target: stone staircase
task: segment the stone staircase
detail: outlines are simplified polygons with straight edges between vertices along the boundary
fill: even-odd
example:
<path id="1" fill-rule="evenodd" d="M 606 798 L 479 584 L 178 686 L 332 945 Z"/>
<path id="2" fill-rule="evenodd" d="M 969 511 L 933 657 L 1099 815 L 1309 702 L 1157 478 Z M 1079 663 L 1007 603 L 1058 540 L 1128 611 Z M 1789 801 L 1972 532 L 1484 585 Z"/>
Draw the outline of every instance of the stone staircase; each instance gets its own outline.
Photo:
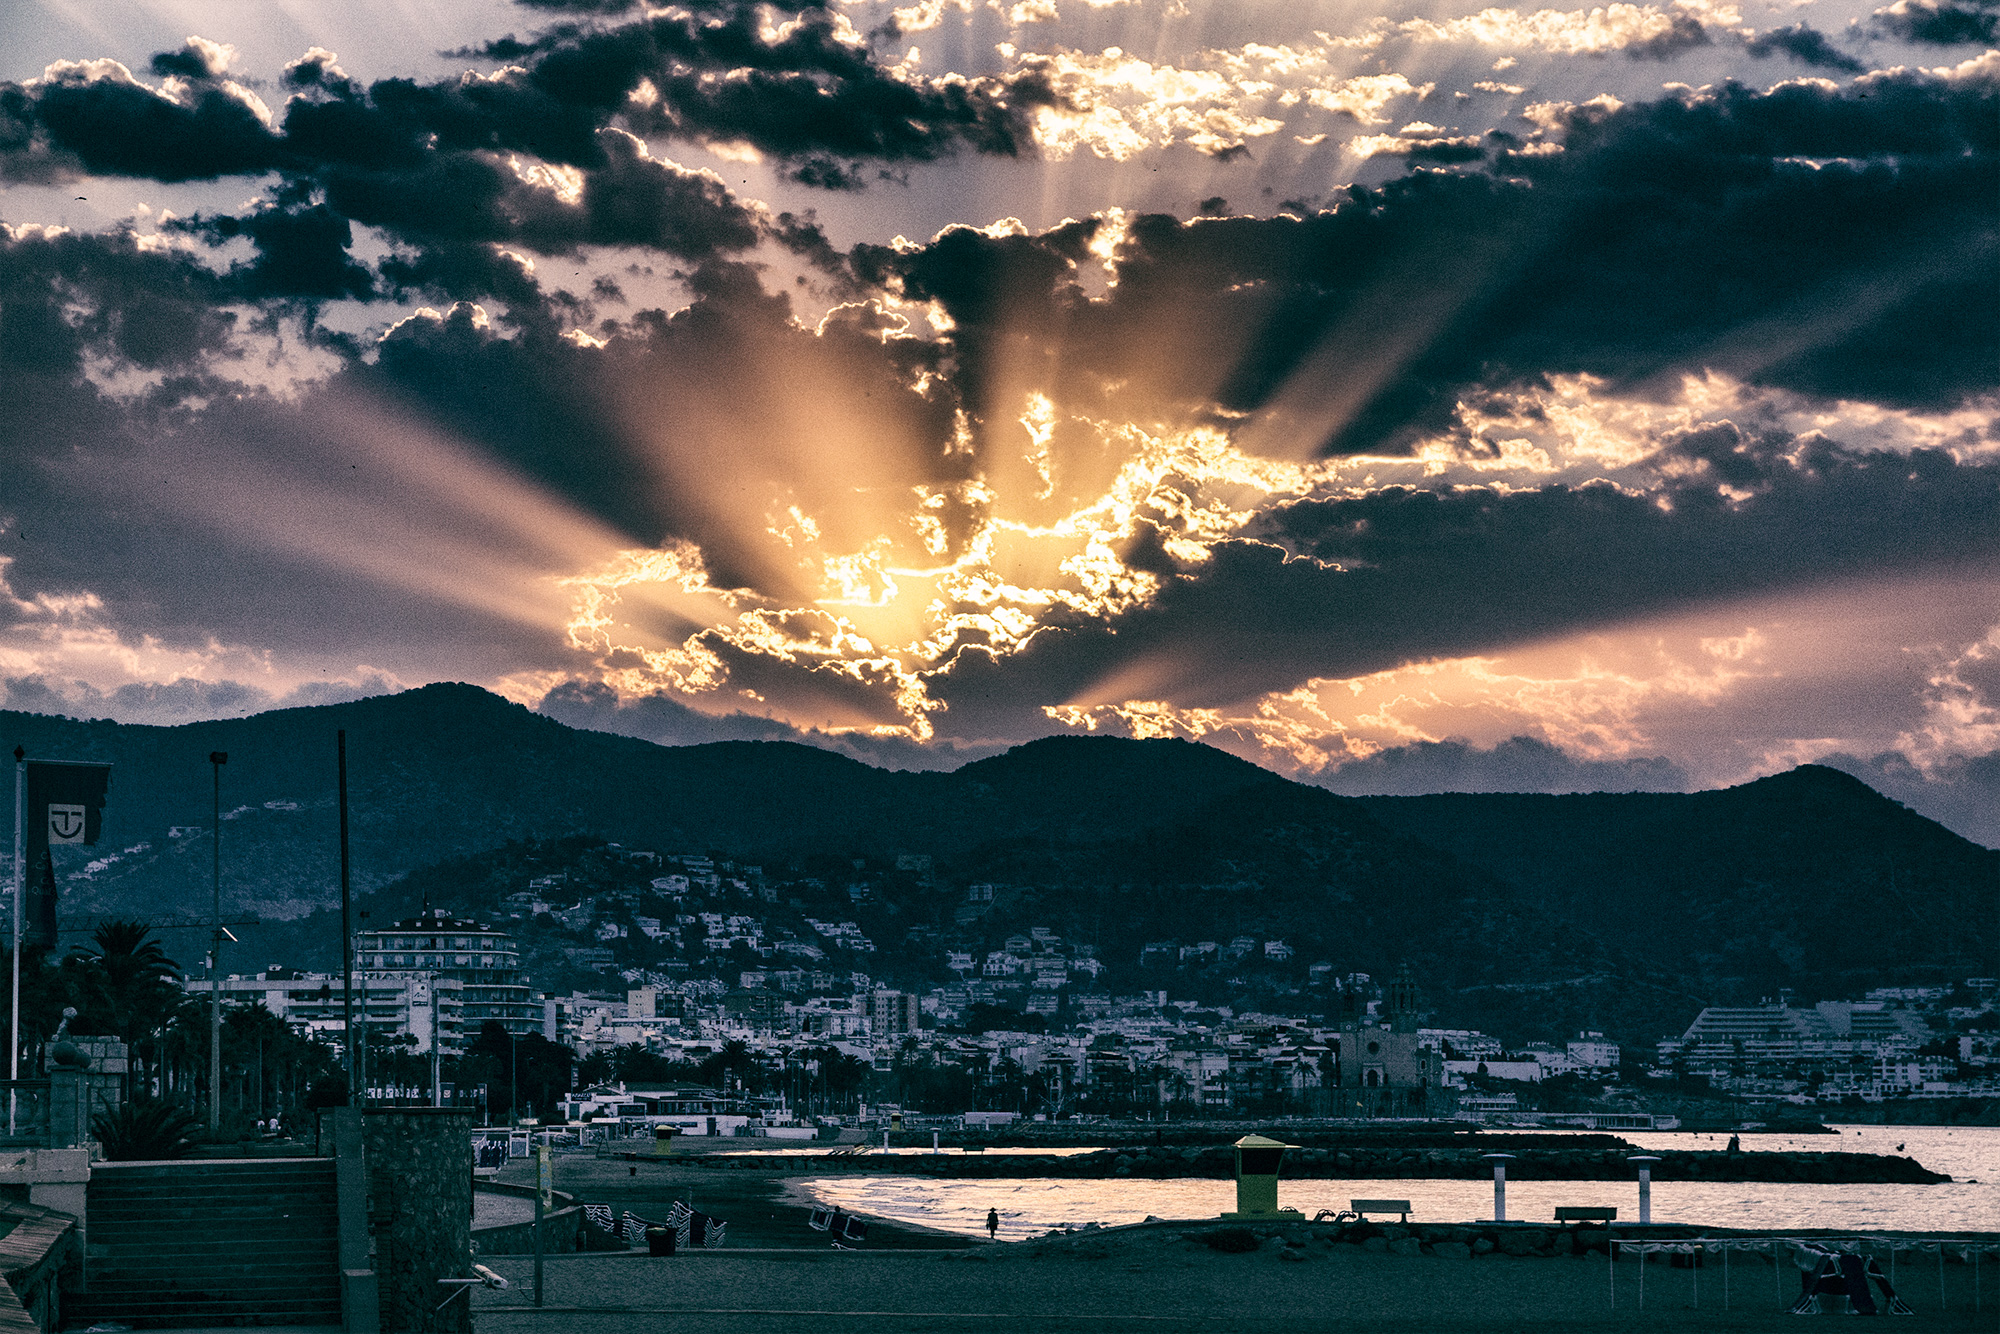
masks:
<path id="1" fill-rule="evenodd" d="M 65 1324 L 75 1329 L 100 1321 L 119 1321 L 140 1329 L 247 1324 L 339 1326 L 341 1322 L 334 1162 L 330 1159 L 285 1158 L 95 1164 L 87 1190 L 86 1291 L 64 1295 Z"/>

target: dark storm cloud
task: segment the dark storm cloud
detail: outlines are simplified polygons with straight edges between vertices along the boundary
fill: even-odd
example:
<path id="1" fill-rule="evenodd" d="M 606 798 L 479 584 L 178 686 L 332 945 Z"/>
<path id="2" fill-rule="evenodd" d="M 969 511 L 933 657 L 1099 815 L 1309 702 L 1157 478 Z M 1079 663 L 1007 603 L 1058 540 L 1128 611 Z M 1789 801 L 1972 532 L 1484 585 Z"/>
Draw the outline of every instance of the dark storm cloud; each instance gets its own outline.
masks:
<path id="1" fill-rule="evenodd" d="M 317 47 L 285 68 L 281 84 L 292 93 L 273 127 L 220 66 L 224 49 L 193 41 L 150 62 L 164 87 L 149 89 L 112 61 L 59 65 L 33 85 L 0 84 L 0 173 L 11 179 L 52 180 L 75 171 L 177 182 L 277 172 L 276 206 L 237 218 L 200 218 L 194 226 L 216 241 L 248 235 L 259 258 L 239 272 L 241 293 L 256 300 L 359 298 L 463 273 L 472 285 L 443 291 L 449 298 L 489 296 L 500 283 L 464 252 L 469 245 L 506 242 L 542 253 L 568 253 L 584 245 L 641 246 L 697 262 L 750 248 L 759 238 L 758 219 L 711 176 L 652 159 L 628 130 L 687 140 L 745 142 L 795 165 L 790 174 L 806 184 L 851 191 L 868 181 L 862 163 L 926 161 L 964 151 L 1017 156 L 1032 150 L 1026 116 L 1052 99 L 1039 75 L 905 82 L 876 63 L 825 8 L 796 4 L 773 36 L 766 26 L 767 6 L 725 2 L 609 27 L 565 25 L 531 40 L 492 44 L 488 53 L 522 63 L 437 83 L 388 78 L 362 88 Z M 352 222 L 373 225 L 414 249 L 379 286 L 351 256 Z M 580 185 L 518 169 L 515 156 L 580 172 Z M 622 12 L 618 6 L 581 6 L 601 15 Z"/>
<path id="2" fill-rule="evenodd" d="M 1653 461 L 1660 486 L 1636 494 L 1606 483 L 1512 491 L 1391 487 L 1355 498 L 1279 504 L 1167 583 L 1150 605 L 1108 624 L 1061 620 L 1009 659 L 967 653 L 933 693 L 950 703 L 952 728 L 980 728 L 965 718 L 1014 717 L 1051 698 L 1096 700 L 1104 683 L 1118 682 L 1113 698 L 1164 698 L 1181 705 L 1222 706 L 1315 678 L 1348 678 L 1424 659 L 1456 657 L 1720 600 L 1906 570 L 1981 566 L 2000 556 L 2000 468 L 1959 464 L 1943 453 L 1887 454 L 1847 450 L 1826 442 L 1754 437 L 1721 424 L 1668 441 Z M 1732 501 L 1719 490 L 1731 476 L 1748 497 Z"/>
<path id="3" fill-rule="evenodd" d="M 366 299 L 374 293 L 370 273 L 351 258 L 352 230 L 348 219 L 321 205 L 267 208 L 240 218 L 226 215 L 193 227 L 220 241 L 241 235 L 249 238 L 257 249 L 257 259 L 238 273 L 241 289 L 252 299 L 330 300 L 343 298 Z"/>
<path id="4" fill-rule="evenodd" d="M 776 6 L 789 15 L 775 40 L 767 40 L 764 6 L 734 3 L 661 16 L 607 30 L 561 29 L 534 42 L 490 45 L 486 52 L 497 59 L 528 59 L 527 83 L 563 106 L 593 108 L 605 115 L 624 106 L 635 129 L 677 137 L 743 141 L 772 156 L 822 163 L 831 160 L 928 161 L 964 150 L 1014 157 L 1033 151 L 1027 118 L 1034 108 L 1057 100 L 1041 74 L 907 81 L 892 76 L 846 36 L 836 13 L 813 5 Z M 627 106 L 627 98 L 644 81 L 655 96 L 644 111 Z"/>
<path id="5" fill-rule="evenodd" d="M 1570 114 L 1565 152 L 1544 157 L 1502 149 L 1491 171 L 1419 171 L 1308 218 L 1132 219 L 1120 252 L 1119 283 L 1106 300 L 1086 303 L 1070 269 L 1074 236 L 996 237 L 959 228 L 913 254 L 863 245 L 850 258 L 856 278 L 941 303 L 954 319 L 968 405 L 981 417 L 988 365 L 1031 365 L 1075 412 L 1184 422 L 1218 410 L 1231 419 L 1270 407 L 1282 388 L 1297 402 L 1339 402 L 1355 382 L 1379 386 L 1335 412 L 1322 444 L 1331 452 L 1382 450 L 1445 427 L 1468 388 L 1554 372 L 1589 372 L 1628 388 L 1706 368 L 1805 393 L 1917 407 L 1940 407 L 1995 388 L 2000 328 L 1990 317 L 1990 293 L 2000 286 L 2000 247 L 1991 202 L 2000 186 L 2000 105 L 1992 81 L 1898 71 L 1838 88 L 1802 81 L 1761 93 L 1735 84 L 1610 111 L 1588 106 Z"/>
<path id="6" fill-rule="evenodd" d="M 1870 21 L 1871 27 L 1879 34 L 1918 44 L 1944 46 L 1993 43 L 2000 28 L 2000 4 L 1974 0 L 1970 3 L 1954 3 L 1950 0 L 1899 0 L 1893 5 L 1874 11 Z"/>
<path id="7" fill-rule="evenodd" d="M 1828 69 L 1846 73 L 1861 73 L 1866 67 L 1864 63 L 1837 48 L 1823 33 L 1804 24 L 1795 24 L 1788 27 L 1768 30 L 1751 39 L 1745 48 L 1752 57 L 1762 59 L 1780 53 L 1809 67 Z"/>
<path id="8" fill-rule="evenodd" d="M 1663 756 L 1607 761 L 1581 759 L 1537 738 L 1517 736 L 1485 749 L 1461 741 L 1421 742 L 1383 749 L 1365 758 L 1347 761 L 1318 775 L 1318 783 L 1344 795 L 1418 795 L 1442 792 L 1675 792 L 1688 790 L 1691 781 L 1681 767 Z"/>
<path id="9" fill-rule="evenodd" d="M 1668 61 L 1690 50 L 1711 45 L 1712 40 L 1703 25 L 1693 17 L 1684 13 L 1674 15 L 1667 30 L 1645 39 L 1628 44 L 1624 49 L 1628 58 L 1638 60 Z"/>
<path id="10" fill-rule="evenodd" d="M 56 147 L 72 155 L 90 172 L 177 182 L 266 172 L 286 164 L 290 157 L 282 142 L 238 94 L 200 79 L 193 81 L 185 101 L 173 101 L 125 77 L 92 77 L 80 69 L 59 74 L 33 92 L 33 113 Z"/>
<path id="11" fill-rule="evenodd" d="M 72 384 L 88 355 L 149 370 L 193 368 L 204 356 L 227 346 L 236 317 L 217 307 L 231 295 L 229 283 L 181 255 L 142 249 L 130 233 L 114 232 L 93 235 L 29 233 L 0 245 L 0 375 L 36 377 L 58 387 Z M 60 419 L 43 425 L 60 428 Z"/>
<path id="12" fill-rule="evenodd" d="M 647 157 L 638 141 L 618 130 L 599 133 L 596 164 L 582 176 L 580 205 L 565 202 L 548 186 L 527 182 L 504 162 L 482 153 L 437 154 L 408 169 L 368 170 L 338 165 L 325 172 L 327 202 L 345 216 L 421 243 L 508 242 L 543 253 L 568 252 L 584 245 L 643 246 L 694 259 L 752 246 L 758 237 L 755 216 L 711 176 Z"/>

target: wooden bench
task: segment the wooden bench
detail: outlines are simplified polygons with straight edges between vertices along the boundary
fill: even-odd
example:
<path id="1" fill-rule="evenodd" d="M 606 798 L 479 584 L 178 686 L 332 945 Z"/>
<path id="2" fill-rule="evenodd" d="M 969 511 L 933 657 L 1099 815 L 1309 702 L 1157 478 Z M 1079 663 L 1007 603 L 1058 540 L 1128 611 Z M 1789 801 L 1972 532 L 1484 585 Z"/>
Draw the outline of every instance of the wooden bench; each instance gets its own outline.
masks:
<path id="1" fill-rule="evenodd" d="M 1608 1222 L 1617 1220 L 1617 1207 L 1591 1206 L 1558 1206 L 1553 1213 L 1556 1222 L 1571 1221 L 1593 1221 Z"/>
<path id="2" fill-rule="evenodd" d="M 1398 1212 L 1406 1224 L 1411 1204 L 1406 1200 L 1368 1199 L 1354 1199 L 1349 1202 L 1351 1211 L 1364 1218 L 1369 1212 L 1382 1213 Z"/>

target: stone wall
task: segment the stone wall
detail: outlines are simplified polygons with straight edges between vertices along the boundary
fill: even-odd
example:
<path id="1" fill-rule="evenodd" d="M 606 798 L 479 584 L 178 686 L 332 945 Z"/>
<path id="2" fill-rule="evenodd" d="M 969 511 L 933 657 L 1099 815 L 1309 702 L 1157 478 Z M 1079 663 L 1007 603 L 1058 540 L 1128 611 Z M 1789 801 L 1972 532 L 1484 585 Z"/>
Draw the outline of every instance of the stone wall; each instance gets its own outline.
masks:
<path id="1" fill-rule="evenodd" d="M 473 1109 L 367 1108 L 363 1116 L 369 1184 L 369 1212 L 375 1242 L 382 1329 L 387 1334 L 466 1334 L 472 1329 L 468 1299 L 462 1296 L 437 1308 L 452 1291 L 439 1280 L 469 1276 L 471 1263 L 472 1167 L 471 1132 L 477 1122 Z"/>

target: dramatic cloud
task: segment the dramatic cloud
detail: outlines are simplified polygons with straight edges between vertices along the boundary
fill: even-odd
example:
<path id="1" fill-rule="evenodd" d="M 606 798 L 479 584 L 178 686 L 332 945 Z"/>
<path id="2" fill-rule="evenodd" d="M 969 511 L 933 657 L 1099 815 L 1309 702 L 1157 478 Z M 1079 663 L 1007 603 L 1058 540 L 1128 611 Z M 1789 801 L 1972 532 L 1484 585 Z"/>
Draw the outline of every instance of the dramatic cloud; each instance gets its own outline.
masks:
<path id="1" fill-rule="evenodd" d="M 1911 50 L 1991 35 L 1989 7 L 1864 10 L 1761 32 L 1720 3 L 1400 12 L 1315 31 L 1300 16 L 1218 11 L 1199 32 L 1141 5 L 641 5 L 548 0 L 533 32 L 496 39 L 523 11 L 495 10 L 457 73 L 367 66 L 319 44 L 261 71 L 219 40 L 38 63 L 0 87 L 0 460 L 0 673 L 13 706 L 167 721 L 449 678 L 480 681 L 570 723 L 659 740 L 795 739 L 901 767 L 938 767 L 1053 730 L 1194 737 L 1342 790 L 1677 788 L 1830 757 L 1930 810 L 1970 811 L 2000 744 L 1990 627 L 2000 622 L 2000 224 L 2000 51 L 1927 68 Z"/>
<path id="2" fill-rule="evenodd" d="M 1794 24 L 1789 27 L 1774 29 L 1761 33 L 1747 43 L 1746 50 L 1754 57 L 1766 57 L 1776 54 L 1782 54 L 1804 65 L 1846 73 L 1861 73 L 1867 68 L 1862 62 L 1840 50 L 1822 33 L 1804 24 Z"/>
<path id="3" fill-rule="evenodd" d="M 2000 5 L 1978 0 L 1965 4 L 1952 3 L 1947 0 L 1897 0 L 1893 5 L 1874 11 L 1870 25 L 1881 34 L 1922 45 L 1943 46 L 1992 43 L 2000 26 Z"/>

